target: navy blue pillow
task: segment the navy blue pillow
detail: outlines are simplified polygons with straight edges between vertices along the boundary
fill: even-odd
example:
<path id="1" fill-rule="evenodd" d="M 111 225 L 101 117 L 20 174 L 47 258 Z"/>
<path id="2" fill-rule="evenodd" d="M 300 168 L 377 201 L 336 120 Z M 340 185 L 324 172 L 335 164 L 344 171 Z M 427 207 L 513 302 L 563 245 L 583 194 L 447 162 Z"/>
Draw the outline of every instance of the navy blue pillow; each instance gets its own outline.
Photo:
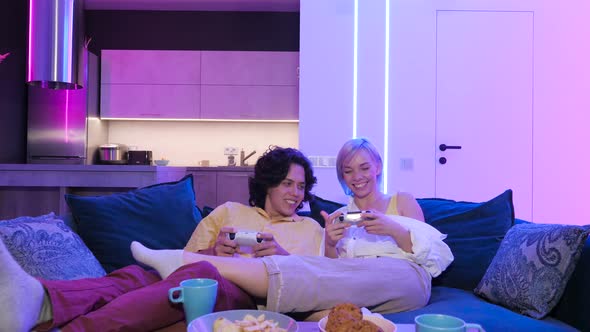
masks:
<path id="1" fill-rule="evenodd" d="M 66 194 L 65 198 L 75 219 L 79 235 L 94 254 L 104 268 L 108 272 L 136 263 L 130 252 L 130 243 L 134 240 L 139 241 L 150 248 L 159 249 L 181 249 L 185 246 L 201 218 L 201 214 L 195 205 L 195 197 L 192 175 L 188 175 L 176 182 L 163 183 L 122 193 L 118 193 L 105 196 L 81 196 Z"/>
<path id="2" fill-rule="evenodd" d="M 314 219 L 323 227 L 325 226 L 325 222 L 323 218 L 320 213 L 322 210 L 330 214 L 346 204 L 339 203 L 324 199 L 318 196 L 314 196 L 309 202 L 310 208 L 310 217 Z"/>
<path id="3" fill-rule="evenodd" d="M 491 200 L 482 203 L 466 202 L 432 198 L 417 200 L 424 213 L 426 222 L 448 236 L 445 241 L 453 253 L 455 259 L 447 269 L 439 276 L 433 280 L 433 286 L 443 286 L 463 289 L 471 291 L 477 286 L 495 255 L 507 231 L 514 223 L 514 210 L 512 200 L 512 190 L 508 190 Z"/>

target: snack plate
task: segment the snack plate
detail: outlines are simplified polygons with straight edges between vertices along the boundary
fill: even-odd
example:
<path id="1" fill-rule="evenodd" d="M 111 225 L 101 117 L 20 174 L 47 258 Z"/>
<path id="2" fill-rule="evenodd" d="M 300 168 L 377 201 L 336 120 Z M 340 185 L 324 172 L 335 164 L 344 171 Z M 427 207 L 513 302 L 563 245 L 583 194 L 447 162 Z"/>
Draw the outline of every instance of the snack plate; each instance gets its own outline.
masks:
<path id="1" fill-rule="evenodd" d="M 363 320 L 367 320 L 374 323 L 378 326 L 385 332 L 394 332 L 397 330 L 397 326 L 392 322 L 388 320 L 377 315 L 366 315 L 368 316 L 363 316 Z M 318 326 L 321 332 L 326 332 L 325 328 L 328 320 L 328 315 L 318 322 Z"/>
<path id="2" fill-rule="evenodd" d="M 233 322 L 237 320 L 241 320 L 248 314 L 258 318 L 262 314 L 264 314 L 266 320 L 272 320 L 278 323 L 278 326 L 285 329 L 289 332 L 298 332 L 298 326 L 295 320 L 285 315 L 279 313 L 259 310 L 230 310 L 228 311 L 224 311 L 216 312 L 202 316 L 192 321 L 188 326 L 187 331 L 190 332 L 212 332 L 214 323 L 217 318 L 222 317 L 227 319 Z"/>

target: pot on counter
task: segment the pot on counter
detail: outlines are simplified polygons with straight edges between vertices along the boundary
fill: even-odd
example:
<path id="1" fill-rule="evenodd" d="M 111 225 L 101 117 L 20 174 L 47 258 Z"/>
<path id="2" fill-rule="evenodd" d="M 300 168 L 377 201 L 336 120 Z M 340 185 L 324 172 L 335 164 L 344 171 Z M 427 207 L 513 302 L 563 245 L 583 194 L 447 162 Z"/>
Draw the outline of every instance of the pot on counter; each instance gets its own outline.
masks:
<path id="1" fill-rule="evenodd" d="M 99 156 L 99 162 L 102 164 L 127 164 L 127 148 L 125 145 L 113 143 L 105 144 L 99 146 L 98 150 Z"/>

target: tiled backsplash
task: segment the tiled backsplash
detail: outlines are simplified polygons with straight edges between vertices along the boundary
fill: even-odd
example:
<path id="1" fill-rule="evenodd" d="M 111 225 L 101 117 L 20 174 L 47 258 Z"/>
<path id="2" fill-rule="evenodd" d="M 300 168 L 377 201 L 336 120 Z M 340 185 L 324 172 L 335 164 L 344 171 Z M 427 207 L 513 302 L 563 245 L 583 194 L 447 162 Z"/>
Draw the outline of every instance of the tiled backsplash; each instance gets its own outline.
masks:
<path id="1" fill-rule="evenodd" d="M 239 165 L 239 151 L 243 148 L 246 155 L 255 149 L 257 153 L 247 160 L 248 165 L 253 165 L 259 156 L 271 145 L 297 148 L 299 139 L 298 123 L 225 122 L 138 121 L 137 121 L 109 121 L 109 142 L 125 144 L 129 146 L 135 146 L 139 149 L 152 150 L 154 159 L 166 158 L 170 160 L 169 166 L 198 166 L 200 160 L 210 160 L 210 166 L 227 166 L 227 157 L 224 153 L 224 147 L 238 147 L 238 155 L 234 158 Z"/>

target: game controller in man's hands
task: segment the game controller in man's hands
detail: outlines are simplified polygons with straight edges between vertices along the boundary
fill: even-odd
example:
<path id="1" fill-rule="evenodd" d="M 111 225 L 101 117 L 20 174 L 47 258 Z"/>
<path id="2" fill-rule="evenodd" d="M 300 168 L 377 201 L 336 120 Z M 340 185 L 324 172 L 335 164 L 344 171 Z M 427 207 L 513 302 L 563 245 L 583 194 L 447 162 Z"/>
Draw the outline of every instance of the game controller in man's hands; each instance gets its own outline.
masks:
<path id="1" fill-rule="evenodd" d="M 338 220 L 343 223 L 347 223 L 355 225 L 365 220 L 368 220 L 368 218 L 362 218 L 362 213 L 369 213 L 372 211 L 367 210 L 365 211 L 351 211 L 343 214 L 338 217 Z"/>
<path id="2" fill-rule="evenodd" d="M 251 231 L 240 231 L 236 232 L 233 232 L 227 233 L 227 237 L 231 240 L 235 240 L 238 245 L 241 246 L 252 246 L 256 244 L 260 243 L 264 240 L 263 239 L 258 237 L 259 232 Z"/>

